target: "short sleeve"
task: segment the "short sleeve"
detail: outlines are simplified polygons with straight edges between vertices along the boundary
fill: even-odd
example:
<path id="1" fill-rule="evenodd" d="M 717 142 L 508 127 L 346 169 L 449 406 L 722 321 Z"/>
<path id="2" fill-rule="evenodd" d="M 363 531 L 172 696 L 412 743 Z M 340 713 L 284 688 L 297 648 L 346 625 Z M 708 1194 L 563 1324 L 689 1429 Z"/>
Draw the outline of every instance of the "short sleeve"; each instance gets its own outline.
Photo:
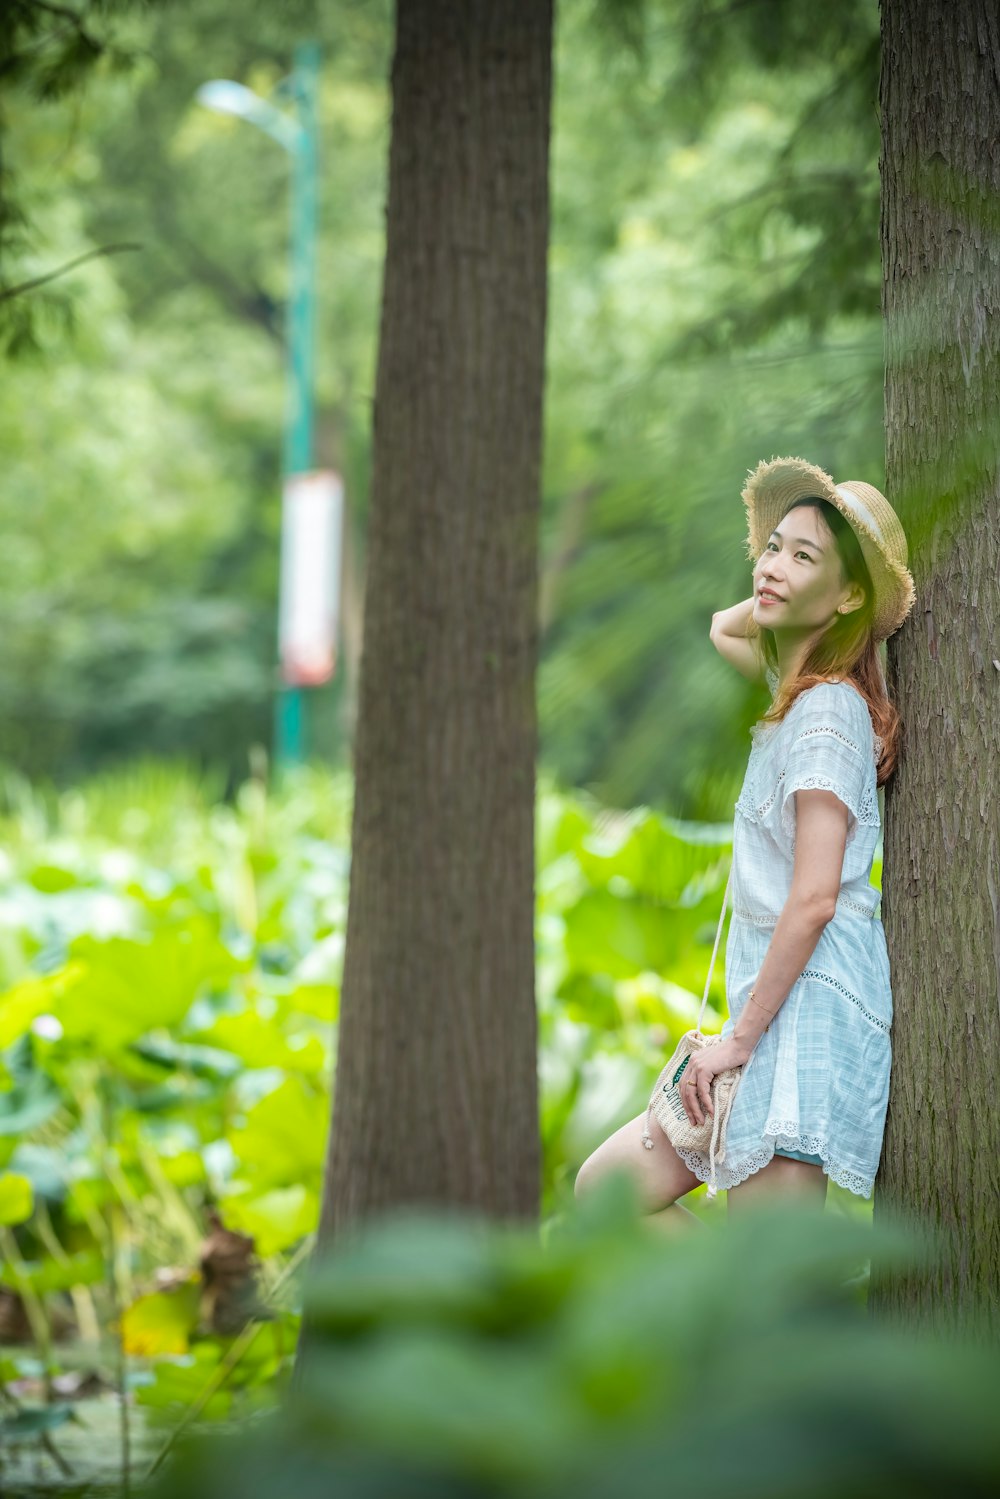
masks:
<path id="1" fill-rule="evenodd" d="M 785 837 L 794 846 L 796 825 L 794 792 L 809 789 L 831 790 L 849 811 L 847 843 L 853 841 L 859 822 L 869 822 L 870 782 L 874 766 L 871 719 L 863 698 L 847 683 L 825 682 L 802 692 L 786 719 L 792 732 L 776 800 L 778 818 Z"/>

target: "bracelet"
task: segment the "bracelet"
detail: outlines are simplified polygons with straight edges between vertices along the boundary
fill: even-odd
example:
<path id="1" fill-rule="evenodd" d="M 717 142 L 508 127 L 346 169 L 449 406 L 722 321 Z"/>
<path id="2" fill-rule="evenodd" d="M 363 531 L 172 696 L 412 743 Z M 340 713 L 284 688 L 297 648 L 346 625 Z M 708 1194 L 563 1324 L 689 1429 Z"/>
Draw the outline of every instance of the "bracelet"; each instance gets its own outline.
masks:
<path id="1" fill-rule="evenodd" d="M 772 1016 L 778 1012 L 775 1010 L 769 1009 L 756 1000 L 755 995 L 755 990 L 751 989 L 748 996 L 748 1002 L 752 1002 L 765 1013 Z"/>

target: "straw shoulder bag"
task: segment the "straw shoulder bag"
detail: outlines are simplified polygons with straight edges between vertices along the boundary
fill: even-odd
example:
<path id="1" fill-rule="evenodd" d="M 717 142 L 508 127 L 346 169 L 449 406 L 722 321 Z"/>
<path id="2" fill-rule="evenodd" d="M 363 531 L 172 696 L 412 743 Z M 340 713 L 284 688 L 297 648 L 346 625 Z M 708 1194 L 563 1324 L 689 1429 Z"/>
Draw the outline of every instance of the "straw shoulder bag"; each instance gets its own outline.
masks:
<path id="1" fill-rule="evenodd" d="M 646 1149 L 652 1149 L 654 1143 L 650 1128 L 650 1115 L 654 1116 L 672 1145 L 707 1155 L 709 1162 L 708 1197 L 715 1197 L 717 1190 L 716 1167 L 725 1160 L 727 1126 L 742 1073 L 742 1067 L 729 1068 L 715 1076 L 711 1082 L 712 1116 L 707 1115 L 700 1126 L 690 1123 L 680 1095 L 680 1082 L 692 1057 L 721 1042 L 722 1036 L 703 1036 L 701 1030 L 717 951 L 722 932 L 732 878 L 731 866 L 697 1026 L 682 1036 L 675 1051 L 660 1073 L 649 1101 L 642 1141 Z"/>

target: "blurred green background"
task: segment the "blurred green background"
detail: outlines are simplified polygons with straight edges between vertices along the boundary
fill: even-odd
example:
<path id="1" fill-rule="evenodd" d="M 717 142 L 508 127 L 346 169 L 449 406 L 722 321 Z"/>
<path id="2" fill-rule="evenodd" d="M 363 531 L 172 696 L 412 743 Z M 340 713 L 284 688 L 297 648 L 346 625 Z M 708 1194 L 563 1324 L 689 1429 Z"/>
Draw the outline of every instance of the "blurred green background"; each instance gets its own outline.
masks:
<path id="1" fill-rule="evenodd" d="M 134 246 L 93 260 L 6 307 L 3 331 L 9 355 L 0 403 L 3 656 L 0 660 L 0 757 L 32 778 L 71 780 L 134 756 L 183 754 L 240 781 L 253 745 L 270 746 L 274 692 L 289 160 L 261 131 L 198 105 L 194 92 L 208 77 L 236 77 L 266 96 L 288 72 L 293 44 L 310 31 L 321 44 L 316 459 L 343 472 L 348 500 L 341 657 L 335 681 L 309 693 L 308 755 L 324 765 L 349 765 L 360 629 L 388 139 L 392 9 L 386 0 L 318 7 L 296 0 L 280 7 L 199 2 L 122 9 L 111 31 L 128 61 L 101 60 L 61 99 L 10 92 L 4 125 L 5 162 L 30 228 L 5 245 L 7 280 L 29 279 L 99 246 Z M 541 757 L 545 770 L 617 807 L 649 802 L 684 817 L 728 818 L 760 696 L 716 657 L 707 639 L 711 614 L 750 593 L 739 492 L 748 468 L 777 452 L 803 452 L 833 472 L 882 481 L 876 84 L 877 0 L 841 0 L 837 7 L 745 6 L 721 17 L 693 0 L 597 1 L 563 6 L 557 26 L 551 166 L 552 209 L 542 532 Z"/>

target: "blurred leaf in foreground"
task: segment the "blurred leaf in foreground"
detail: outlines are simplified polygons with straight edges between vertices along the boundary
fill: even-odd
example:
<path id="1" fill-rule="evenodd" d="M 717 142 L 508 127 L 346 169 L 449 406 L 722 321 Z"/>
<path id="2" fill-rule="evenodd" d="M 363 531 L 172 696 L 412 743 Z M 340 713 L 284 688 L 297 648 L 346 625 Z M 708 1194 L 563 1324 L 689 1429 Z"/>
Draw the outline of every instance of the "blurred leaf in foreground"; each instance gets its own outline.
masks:
<path id="1" fill-rule="evenodd" d="M 234 1446 L 225 1442 L 187 1449 L 159 1491 L 222 1499 L 227 1495 L 410 1495 L 639 1496 L 665 1485 L 673 1492 L 727 1492 L 794 1499 L 994 1492 L 1000 1477 L 1000 1437 L 993 1414 L 1000 1354 L 959 1339 L 934 1339 L 870 1321 L 857 1294 L 858 1272 L 872 1251 L 872 1229 L 856 1221 L 775 1208 L 667 1241 L 637 1219 L 630 1185 L 613 1179 L 552 1229 L 544 1246 L 531 1231 L 500 1228 L 466 1217 L 398 1214 L 374 1222 L 313 1269 L 307 1293 L 305 1356 L 287 1406 Z M 900 1229 L 882 1229 L 878 1241 L 881 1263 L 903 1270 L 919 1261 L 923 1249 Z"/>

